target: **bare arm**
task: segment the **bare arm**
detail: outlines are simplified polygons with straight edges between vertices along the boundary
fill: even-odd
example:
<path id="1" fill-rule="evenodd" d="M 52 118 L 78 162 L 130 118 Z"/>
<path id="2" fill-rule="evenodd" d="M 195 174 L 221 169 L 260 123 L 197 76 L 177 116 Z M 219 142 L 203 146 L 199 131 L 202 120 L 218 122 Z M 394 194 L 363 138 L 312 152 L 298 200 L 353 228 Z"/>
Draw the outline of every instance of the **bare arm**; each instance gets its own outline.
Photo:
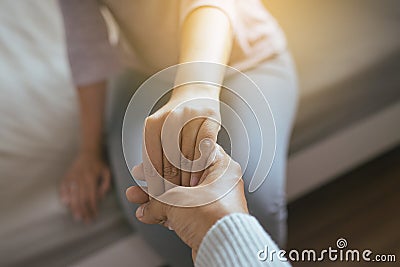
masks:
<path id="1" fill-rule="evenodd" d="M 231 53 L 232 43 L 233 41 L 231 25 L 229 20 L 225 13 L 218 9 L 213 7 L 202 7 L 195 10 L 189 14 L 182 25 L 181 40 L 179 63 L 182 63 L 198 61 L 210 62 L 222 64 L 227 64 Z M 207 90 L 199 92 L 199 86 L 187 86 L 177 88 L 173 92 L 174 96 L 182 97 L 189 93 L 208 93 L 210 96 L 218 98 L 220 87 L 208 87 Z M 222 81 L 224 73 L 220 73 L 219 79 Z"/>
<path id="2" fill-rule="evenodd" d="M 160 136 L 161 131 L 179 127 L 183 125 L 164 125 L 165 119 L 170 115 L 179 118 L 186 118 L 189 112 L 190 116 L 202 118 L 192 120 L 184 126 L 181 132 L 181 139 L 180 148 L 183 156 L 174 154 L 173 157 L 191 161 L 199 158 L 200 152 L 198 148 L 201 140 L 208 139 L 215 142 L 220 128 L 218 121 L 220 121 L 219 100 L 220 87 L 212 85 L 191 84 L 178 87 L 174 89 L 171 98 L 167 104 L 146 120 L 144 136 L 149 159 L 143 158 L 145 170 L 152 169 L 151 164 L 167 181 L 185 186 L 194 186 L 199 182 L 202 172 L 190 165 L 191 171 L 185 171 L 177 170 L 177 166 L 168 161 L 164 152 L 165 147 L 161 143 Z M 179 63 L 198 61 L 227 64 L 229 60 L 233 40 L 230 21 L 226 14 L 218 8 L 210 7 L 200 7 L 188 14 L 182 26 Z M 179 84 L 186 80 L 196 80 L 196 75 L 202 76 L 206 70 L 201 67 L 195 73 L 190 72 L 190 77 L 187 77 L 187 71 L 179 69 L 175 83 Z M 223 81 L 224 71 L 211 74 L 219 81 Z M 205 98 L 214 100 L 205 105 L 196 100 Z M 161 188 L 161 184 L 155 184 L 153 188 Z M 182 105 L 183 109 L 175 110 L 178 105 Z M 169 185 L 164 185 L 164 190 L 168 190 Z M 153 192 L 149 185 L 150 192 L 156 194 L 162 192 Z"/>
<path id="3" fill-rule="evenodd" d="M 103 142 L 103 127 L 104 115 L 106 92 L 106 82 L 102 81 L 94 84 L 78 87 L 78 93 L 81 123 L 81 137 L 82 137 L 80 149 L 80 153 L 89 154 L 101 154 Z"/>

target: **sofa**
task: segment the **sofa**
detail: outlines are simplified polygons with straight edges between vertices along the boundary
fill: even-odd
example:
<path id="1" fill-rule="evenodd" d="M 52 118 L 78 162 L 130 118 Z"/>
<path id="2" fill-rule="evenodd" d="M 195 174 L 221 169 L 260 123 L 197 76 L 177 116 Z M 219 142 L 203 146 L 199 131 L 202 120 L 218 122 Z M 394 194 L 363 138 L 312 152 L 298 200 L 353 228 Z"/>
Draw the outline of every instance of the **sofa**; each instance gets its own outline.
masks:
<path id="1" fill-rule="evenodd" d="M 58 186 L 60 179 L 76 153 L 79 141 L 79 121 L 76 94 L 72 84 L 66 54 L 62 21 L 57 1 L 2 0 L 0 4 L 0 216 L 0 266 L 64 266 L 76 263 L 133 232 L 123 216 L 115 194 L 111 193 L 101 205 L 100 216 L 93 225 L 88 226 L 74 222 L 58 199 Z M 396 0 L 350 0 L 346 1 L 328 0 L 324 1 L 314 0 L 291 1 L 287 0 L 270 0 L 265 2 L 267 7 L 277 18 L 287 35 L 289 46 L 297 65 L 301 90 L 299 106 L 289 153 L 288 176 L 288 200 L 293 201 L 344 173 L 398 145 L 400 141 L 400 44 L 400 3 Z"/>

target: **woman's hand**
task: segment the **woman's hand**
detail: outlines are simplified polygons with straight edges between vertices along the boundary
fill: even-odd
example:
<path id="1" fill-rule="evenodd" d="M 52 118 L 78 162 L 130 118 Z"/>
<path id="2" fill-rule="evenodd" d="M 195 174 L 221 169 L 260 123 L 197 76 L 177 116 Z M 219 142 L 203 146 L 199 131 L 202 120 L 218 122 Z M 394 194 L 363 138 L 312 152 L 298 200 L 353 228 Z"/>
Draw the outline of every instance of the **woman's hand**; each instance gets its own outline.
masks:
<path id="1" fill-rule="evenodd" d="M 98 201 L 103 198 L 110 187 L 110 180 L 111 180 L 109 168 L 107 164 L 103 160 L 100 153 L 85 153 L 81 152 L 76 158 L 67 172 L 61 184 L 60 193 L 62 202 L 69 207 L 75 219 L 79 221 L 82 220 L 87 223 L 94 219 L 97 215 L 98 209 Z"/>
<path id="2" fill-rule="evenodd" d="M 241 179 L 242 173 L 239 164 L 235 162 L 217 144 L 214 162 L 205 170 L 200 182 L 199 187 L 192 188 L 176 187 L 165 193 L 160 199 L 164 196 L 167 198 L 176 198 L 174 202 L 179 204 L 185 202 L 186 199 L 193 197 L 191 189 L 199 190 L 196 195 L 209 199 L 213 199 L 218 200 L 206 205 L 191 207 L 177 207 L 165 204 L 153 198 L 149 199 L 149 197 L 139 186 L 134 186 L 127 189 L 126 194 L 129 201 L 138 204 L 143 204 L 136 210 L 136 216 L 141 222 L 149 224 L 161 224 L 174 230 L 183 241 L 193 249 L 193 257 L 194 259 L 203 238 L 209 229 L 221 218 L 232 213 L 248 213 L 247 204 L 244 193 L 243 179 Z M 143 175 L 143 171 L 140 167 L 134 169 L 134 175 L 139 177 Z M 233 180 L 232 187 L 219 186 L 227 180 Z"/>
<path id="3" fill-rule="evenodd" d="M 61 182 L 60 193 L 62 202 L 69 207 L 75 219 L 88 222 L 95 218 L 97 214 L 97 206 L 98 202 L 110 188 L 110 173 L 108 165 L 104 161 L 102 155 L 102 148 L 103 140 L 102 136 L 103 128 L 103 117 L 105 104 L 106 90 L 106 81 L 99 81 L 99 82 L 83 86 L 77 87 L 81 125 L 81 142 L 80 151 Z"/>
<path id="4" fill-rule="evenodd" d="M 207 139 L 215 143 L 220 126 L 219 98 L 220 87 L 207 84 L 190 84 L 186 82 L 210 80 L 215 84 L 222 84 L 224 77 L 224 72 L 222 68 L 216 68 L 217 72 L 213 73 L 213 69 L 202 69 L 201 66 L 206 66 L 199 63 L 197 70 L 186 72 L 186 68 L 178 69 L 175 81 L 177 85 L 187 84 L 174 89 L 170 101 L 154 114 L 147 118 L 145 123 L 143 163 L 144 171 L 150 194 L 158 195 L 171 188 L 171 183 L 166 183 L 161 177 L 174 184 L 186 186 L 196 185 L 202 174 L 201 169 L 206 166 L 201 166 L 203 155 L 200 156 L 201 140 Z M 224 12 L 217 8 L 207 6 L 198 8 L 187 16 L 182 25 L 179 48 L 179 63 L 200 62 L 212 62 L 217 64 L 226 65 L 229 61 L 233 40 L 233 35 L 229 18 Z M 174 133 L 174 126 L 180 125 L 188 119 L 198 117 L 183 126 L 179 134 L 168 135 L 169 132 Z M 200 100 L 209 99 L 208 105 L 204 105 L 205 101 Z M 178 148 L 182 151 L 182 156 Z"/>
<path id="5" fill-rule="evenodd" d="M 144 140 L 145 146 L 143 160 L 145 176 L 149 178 L 153 178 L 155 171 L 165 179 L 174 184 L 185 186 L 192 186 L 197 185 L 205 167 L 205 160 L 200 161 L 199 158 L 207 158 L 207 155 L 201 155 L 201 141 L 204 140 L 215 143 L 220 127 L 220 117 L 218 95 L 219 92 L 215 86 L 201 85 L 189 86 L 191 87 L 184 86 L 174 89 L 173 93 L 168 103 L 146 119 L 145 123 Z M 145 179 L 150 182 L 149 186 L 150 192 L 158 195 L 169 189 L 167 184 L 163 184 L 161 179 Z"/>

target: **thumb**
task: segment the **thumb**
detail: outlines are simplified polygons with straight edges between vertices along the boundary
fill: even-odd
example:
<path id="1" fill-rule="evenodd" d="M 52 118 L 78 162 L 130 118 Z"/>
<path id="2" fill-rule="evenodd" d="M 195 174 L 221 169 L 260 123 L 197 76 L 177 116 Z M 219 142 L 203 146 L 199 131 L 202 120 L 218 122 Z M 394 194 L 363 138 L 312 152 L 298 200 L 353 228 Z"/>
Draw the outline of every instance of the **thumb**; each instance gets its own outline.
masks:
<path id="1" fill-rule="evenodd" d="M 193 248 L 192 251 L 192 259 L 194 263 L 196 260 L 197 254 L 197 250 L 196 252 Z"/>
<path id="2" fill-rule="evenodd" d="M 149 224 L 162 224 L 167 221 L 167 210 L 168 206 L 154 199 L 151 199 L 150 201 L 143 204 L 136 210 L 136 216 L 138 220 L 144 223 Z"/>

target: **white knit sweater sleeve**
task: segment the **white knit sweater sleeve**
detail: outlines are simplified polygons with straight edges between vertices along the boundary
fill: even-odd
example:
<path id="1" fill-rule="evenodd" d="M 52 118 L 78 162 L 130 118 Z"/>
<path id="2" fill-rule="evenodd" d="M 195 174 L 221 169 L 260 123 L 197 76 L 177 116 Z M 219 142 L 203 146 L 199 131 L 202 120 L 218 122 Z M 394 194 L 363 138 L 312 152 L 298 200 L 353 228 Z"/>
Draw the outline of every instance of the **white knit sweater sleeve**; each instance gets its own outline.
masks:
<path id="1" fill-rule="evenodd" d="M 195 266 L 200 267 L 222 267 L 226 266 L 233 267 L 261 266 L 286 267 L 290 266 L 289 262 L 278 258 L 279 248 L 254 217 L 246 214 L 235 213 L 227 216 L 221 219 L 208 231 L 199 248 L 196 259 Z M 274 257 L 269 257 L 272 250 L 275 250 Z"/>

